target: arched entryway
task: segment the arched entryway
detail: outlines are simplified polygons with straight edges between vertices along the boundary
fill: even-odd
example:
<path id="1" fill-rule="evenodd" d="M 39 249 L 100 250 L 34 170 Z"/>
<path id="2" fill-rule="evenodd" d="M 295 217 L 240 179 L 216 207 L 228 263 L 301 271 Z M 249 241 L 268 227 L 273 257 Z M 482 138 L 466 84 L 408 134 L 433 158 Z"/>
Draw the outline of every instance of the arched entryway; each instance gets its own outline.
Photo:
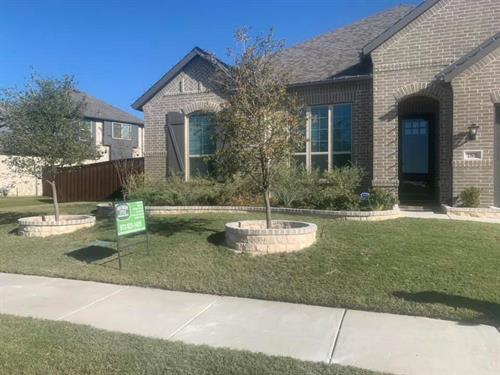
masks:
<path id="1" fill-rule="evenodd" d="M 438 184 L 439 168 L 439 101 L 429 97 L 421 96 L 412 96 L 399 102 L 398 106 L 399 126 L 399 196 L 401 203 L 420 204 L 438 203 L 439 199 L 439 188 Z"/>

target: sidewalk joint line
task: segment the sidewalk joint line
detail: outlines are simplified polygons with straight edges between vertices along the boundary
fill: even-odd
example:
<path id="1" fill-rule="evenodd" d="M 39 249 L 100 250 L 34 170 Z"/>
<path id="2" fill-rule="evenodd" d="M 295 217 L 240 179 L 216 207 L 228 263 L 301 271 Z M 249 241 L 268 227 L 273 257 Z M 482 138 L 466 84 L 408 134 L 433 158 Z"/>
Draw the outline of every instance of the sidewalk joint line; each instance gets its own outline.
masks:
<path id="1" fill-rule="evenodd" d="M 328 364 L 331 364 L 332 362 L 333 357 L 335 349 L 336 349 L 338 341 L 343 323 L 345 316 L 347 312 L 347 309 L 344 309 L 342 316 L 340 320 L 334 340 L 332 344 L 332 346 L 328 361 Z"/>
<path id="2" fill-rule="evenodd" d="M 84 310 L 92 306 L 109 298 L 128 288 L 129 287 L 125 287 L 119 289 L 100 298 L 82 307 L 68 313 L 54 320 L 59 321 L 68 317 Z"/>
<path id="3" fill-rule="evenodd" d="M 190 324 L 201 315 L 214 305 L 216 301 L 220 299 L 220 297 L 217 297 L 210 303 L 204 308 L 187 321 L 177 329 L 169 336 L 168 335 L 167 340 L 170 340 L 176 335 Z"/>

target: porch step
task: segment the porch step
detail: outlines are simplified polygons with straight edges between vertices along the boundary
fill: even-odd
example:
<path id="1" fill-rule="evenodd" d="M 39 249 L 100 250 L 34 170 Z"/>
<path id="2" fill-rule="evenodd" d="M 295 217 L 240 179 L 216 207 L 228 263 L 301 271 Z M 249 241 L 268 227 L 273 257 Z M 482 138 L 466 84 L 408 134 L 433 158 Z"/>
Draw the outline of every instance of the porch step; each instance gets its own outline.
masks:
<path id="1" fill-rule="evenodd" d="M 427 204 L 421 205 L 406 205 L 404 204 L 399 206 L 399 207 L 401 211 L 416 212 L 438 212 L 440 211 L 440 207 L 435 205 L 425 205 Z"/>

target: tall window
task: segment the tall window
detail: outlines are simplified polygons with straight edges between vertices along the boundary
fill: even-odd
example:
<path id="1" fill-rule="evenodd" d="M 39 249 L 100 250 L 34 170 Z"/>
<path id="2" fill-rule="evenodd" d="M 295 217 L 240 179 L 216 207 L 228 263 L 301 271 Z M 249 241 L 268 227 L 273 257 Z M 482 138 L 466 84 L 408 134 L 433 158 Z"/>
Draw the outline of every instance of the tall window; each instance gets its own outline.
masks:
<path id="1" fill-rule="evenodd" d="M 311 168 L 323 171 L 328 169 L 328 137 L 329 131 L 328 129 L 329 125 L 328 106 L 312 107 L 310 116 L 311 120 L 310 130 L 311 136 Z"/>
<path id="2" fill-rule="evenodd" d="M 338 167 L 349 165 L 351 161 L 352 141 L 352 106 L 349 104 L 334 105 L 333 124 L 333 166 Z"/>
<path id="3" fill-rule="evenodd" d="M 130 140 L 131 138 L 131 126 L 130 124 L 126 124 L 114 122 L 112 124 L 112 138 L 117 139 Z"/>
<path id="4" fill-rule="evenodd" d="M 210 162 L 209 157 L 214 154 L 216 150 L 215 127 L 213 115 L 207 114 L 197 114 L 189 116 L 189 176 L 194 177 L 201 175 L 207 175 L 214 169 Z"/>
<path id="5" fill-rule="evenodd" d="M 309 170 L 315 170 L 324 171 L 336 167 L 340 167 L 349 165 L 351 161 L 352 145 L 352 104 L 338 104 L 336 105 L 327 105 L 311 107 L 308 112 L 308 119 L 305 131 L 306 136 L 309 140 L 308 145 L 304 147 L 294 155 L 297 161 L 303 160 Z"/>

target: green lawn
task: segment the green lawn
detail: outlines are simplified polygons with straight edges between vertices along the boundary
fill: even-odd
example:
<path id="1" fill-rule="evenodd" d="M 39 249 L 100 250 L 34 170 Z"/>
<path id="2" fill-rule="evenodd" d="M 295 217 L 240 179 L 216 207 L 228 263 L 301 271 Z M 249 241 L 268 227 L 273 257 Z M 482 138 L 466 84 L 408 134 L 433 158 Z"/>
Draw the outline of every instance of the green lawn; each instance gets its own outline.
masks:
<path id="1" fill-rule="evenodd" d="M 126 334 L 114 333 L 74 324 L 22 318 L 5 315 L 0 315 L 0 374 L 7 374 L 169 374 L 200 375 L 215 374 L 219 375 L 232 374 L 279 374 L 296 375 L 300 374 L 333 375 L 376 375 L 372 372 L 343 366 L 311 363 L 282 357 L 275 357 L 241 351 L 222 349 L 215 349 L 204 346 L 195 346 Z"/>
<path id="2" fill-rule="evenodd" d="M 315 245 L 301 253 L 253 257 L 231 252 L 222 245 L 224 223 L 239 219 L 260 218 L 262 215 L 220 214 L 187 215 L 151 219 L 151 254 L 147 255 L 143 246 L 138 246 L 132 254 L 124 258 L 124 270 L 118 271 L 114 252 L 107 248 L 88 245 L 95 240 L 113 241 L 115 228 L 110 220 L 99 219 L 97 227 L 69 235 L 42 239 L 28 239 L 18 237 L 12 233 L 16 228 L 15 219 L 20 216 L 50 211 L 50 205 L 41 203 L 15 209 L 11 207 L 2 208 L 5 200 L 0 201 L 0 271 L 63 277 L 156 287 L 160 288 L 275 300 L 451 319 L 469 322 L 482 322 L 500 325 L 500 225 L 451 221 L 404 219 L 382 222 L 346 222 L 315 218 L 301 218 L 318 224 L 321 237 Z M 90 212 L 96 205 L 82 204 L 78 205 L 63 205 L 63 211 L 70 213 Z"/>

